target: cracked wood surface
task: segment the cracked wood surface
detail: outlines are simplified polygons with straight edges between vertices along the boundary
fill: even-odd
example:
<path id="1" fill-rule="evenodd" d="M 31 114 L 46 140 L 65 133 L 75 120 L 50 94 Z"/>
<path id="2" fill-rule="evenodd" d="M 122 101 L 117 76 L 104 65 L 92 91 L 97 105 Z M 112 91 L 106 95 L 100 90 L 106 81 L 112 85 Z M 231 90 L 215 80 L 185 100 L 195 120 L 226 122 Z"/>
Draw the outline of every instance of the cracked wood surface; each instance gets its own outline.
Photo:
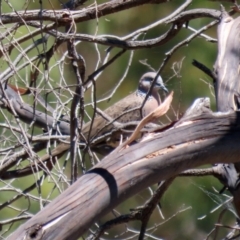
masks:
<path id="1" fill-rule="evenodd" d="M 24 224 L 11 235 L 8 239 L 21 239 L 34 231 L 35 235 L 39 234 L 44 239 L 75 239 L 83 234 L 94 222 L 120 203 L 146 187 L 165 179 L 167 179 L 185 170 L 199 166 L 207 163 L 230 162 L 236 162 L 240 153 L 239 143 L 240 141 L 240 113 L 234 112 L 235 113 L 213 114 L 206 113 L 188 120 L 188 124 L 183 124 L 177 127 L 173 127 L 161 133 L 156 133 L 154 137 L 145 141 L 132 146 L 119 152 L 115 151 L 106 157 L 98 164 L 84 175 L 80 177 L 77 181 L 51 203 L 29 221 Z"/>
<path id="2" fill-rule="evenodd" d="M 239 45 L 240 31 L 240 17 L 234 19 L 227 14 L 223 12 L 223 16 L 219 25 L 218 30 L 218 55 L 217 60 L 215 64 L 215 72 L 217 76 L 217 80 L 214 87 L 215 87 L 217 107 L 217 110 L 222 112 L 231 110 L 235 110 L 239 109 L 240 103 L 239 99 L 240 85 L 239 76 L 240 78 L 240 69 L 239 65 L 240 59 L 240 49 Z"/>

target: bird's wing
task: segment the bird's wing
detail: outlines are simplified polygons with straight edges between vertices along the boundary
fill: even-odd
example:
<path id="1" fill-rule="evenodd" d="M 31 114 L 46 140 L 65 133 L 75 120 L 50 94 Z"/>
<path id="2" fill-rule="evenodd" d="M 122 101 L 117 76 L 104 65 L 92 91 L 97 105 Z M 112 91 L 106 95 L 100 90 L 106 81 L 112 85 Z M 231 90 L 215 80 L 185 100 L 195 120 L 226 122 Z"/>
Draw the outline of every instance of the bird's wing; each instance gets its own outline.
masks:
<path id="1" fill-rule="evenodd" d="M 125 112 L 135 108 L 140 107 L 142 102 L 142 98 L 133 93 L 109 107 L 104 111 L 104 113 L 114 120 L 114 119 L 118 118 L 116 121 L 118 122 L 125 123 L 142 120 L 141 119 L 141 115 L 139 110 L 132 111 L 126 114 L 123 113 Z M 82 133 L 88 140 L 88 136 L 91 140 L 94 137 L 98 136 L 112 130 L 114 128 L 114 124 L 111 124 L 106 127 L 105 127 L 109 122 L 106 120 L 101 116 L 97 115 L 93 121 L 92 125 L 91 132 L 89 133 L 91 125 L 91 121 L 85 124 L 84 125 L 82 129 Z M 117 117 L 121 116 L 120 118 Z"/>

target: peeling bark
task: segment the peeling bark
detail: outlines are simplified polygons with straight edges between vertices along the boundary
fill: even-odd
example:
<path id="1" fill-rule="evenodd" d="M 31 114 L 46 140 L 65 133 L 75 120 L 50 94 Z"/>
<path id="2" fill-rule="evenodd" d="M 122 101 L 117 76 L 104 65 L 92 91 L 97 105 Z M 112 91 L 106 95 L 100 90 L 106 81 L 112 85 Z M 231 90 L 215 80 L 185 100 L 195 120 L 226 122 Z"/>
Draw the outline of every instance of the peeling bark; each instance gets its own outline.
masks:
<path id="1" fill-rule="evenodd" d="M 224 13 L 218 28 L 218 55 L 217 60 L 215 64 L 215 71 L 217 76 L 217 80 L 215 84 L 216 99 L 217 105 L 217 110 L 223 112 L 231 110 L 235 110 L 239 109 L 240 103 L 239 99 L 240 85 L 240 79 L 239 81 L 240 73 L 239 74 L 240 67 L 239 65 L 240 61 L 240 48 L 239 44 L 240 36 L 240 17 L 234 19 L 228 15 L 229 14 Z"/>
<path id="2" fill-rule="evenodd" d="M 153 138 L 130 147 L 119 152 L 115 151 L 103 159 L 102 161 L 80 178 L 62 194 L 29 221 L 24 224 L 8 238 L 11 239 L 22 238 L 27 235 L 38 226 L 42 233 L 42 239 L 75 239 L 80 236 L 98 219 L 103 216 L 113 208 L 123 201 L 149 186 L 162 180 L 167 179 L 185 170 L 199 166 L 208 163 L 217 163 L 221 162 L 230 163 L 238 161 L 240 152 L 240 113 L 236 112 L 227 114 L 212 114 L 206 113 L 183 122 L 180 126 L 172 128 L 161 133 L 156 133 Z"/>

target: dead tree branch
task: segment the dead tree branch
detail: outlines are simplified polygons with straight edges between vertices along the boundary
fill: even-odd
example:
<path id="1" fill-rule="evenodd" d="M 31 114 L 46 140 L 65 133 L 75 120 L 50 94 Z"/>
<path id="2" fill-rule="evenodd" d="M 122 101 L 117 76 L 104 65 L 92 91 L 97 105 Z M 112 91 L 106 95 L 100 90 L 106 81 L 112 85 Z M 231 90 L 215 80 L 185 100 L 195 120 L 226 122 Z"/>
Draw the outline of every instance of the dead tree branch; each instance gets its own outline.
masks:
<path id="1" fill-rule="evenodd" d="M 48 238 L 56 239 L 60 236 L 65 239 L 72 239 L 80 236 L 98 219 L 121 202 L 132 196 L 142 189 L 160 181 L 170 178 L 185 170 L 199 166 L 208 163 L 215 163 L 224 162 L 226 163 L 237 162 L 240 151 L 239 145 L 240 117 L 238 111 L 230 114 L 203 114 L 192 119 L 175 128 L 174 127 L 162 133 L 156 134 L 152 139 L 132 146 L 120 152 L 114 152 L 104 159 L 92 169 L 80 178 L 60 196 L 58 197 L 43 210 L 16 231 L 9 239 L 14 239 L 18 236 L 28 235 L 35 228 L 36 233 Z M 72 232 L 68 232 L 62 225 L 74 218 L 76 220 L 71 224 Z M 98 209 L 97 213 L 93 210 L 94 206 Z M 58 228 L 58 232 L 53 230 Z M 127 174 L 130 172 L 135 174 Z"/>

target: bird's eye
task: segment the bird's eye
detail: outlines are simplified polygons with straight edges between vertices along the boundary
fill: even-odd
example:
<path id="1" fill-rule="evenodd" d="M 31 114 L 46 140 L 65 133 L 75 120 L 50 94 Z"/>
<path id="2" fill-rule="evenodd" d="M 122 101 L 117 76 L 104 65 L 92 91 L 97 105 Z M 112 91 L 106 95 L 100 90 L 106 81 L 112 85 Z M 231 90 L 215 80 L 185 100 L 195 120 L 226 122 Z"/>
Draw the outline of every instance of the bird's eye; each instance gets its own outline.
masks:
<path id="1" fill-rule="evenodd" d="M 144 81 L 151 82 L 153 81 L 153 78 L 149 77 L 145 77 L 144 80 Z"/>

